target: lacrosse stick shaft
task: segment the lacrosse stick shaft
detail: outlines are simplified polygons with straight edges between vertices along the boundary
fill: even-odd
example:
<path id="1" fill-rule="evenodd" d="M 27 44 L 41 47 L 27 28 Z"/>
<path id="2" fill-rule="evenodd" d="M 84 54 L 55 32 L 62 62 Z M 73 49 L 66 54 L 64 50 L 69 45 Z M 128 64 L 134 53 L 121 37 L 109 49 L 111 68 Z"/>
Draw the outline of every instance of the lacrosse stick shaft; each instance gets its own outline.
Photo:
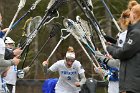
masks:
<path id="1" fill-rule="evenodd" d="M 61 38 L 53 50 L 49 56 L 46 61 L 50 61 L 49 60 L 56 50 L 62 41 L 66 39 L 70 34 L 70 32 L 67 36 L 63 37 L 61 37 Z"/>
<path id="2" fill-rule="evenodd" d="M 24 7 L 26 0 L 20 0 L 20 2 L 18 6 L 18 8 L 13 19 L 12 20 L 12 21 L 9 26 L 8 29 L 8 30 L 5 34 L 3 38 L 4 40 L 8 34 L 11 30 L 10 30 L 15 20 L 18 15 L 18 14 L 23 7 Z"/>
<path id="3" fill-rule="evenodd" d="M 95 51 L 87 42 L 85 43 L 82 41 L 80 42 L 82 42 L 86 45 L 91 52 L 92 56 L 96 63 L 99 68 L 100 66 L 97 60 L 96 59 L 95 55 L 94 57 L 95 53 L 94 51 Z M 83 39 L 81 39 L 78 41 L 82 40 Z"/>
<path id="4" fill-rule="evenodd" d="M 26 52 L 23 60 L 22 69 L 23 69 L 26 59 L 28 54 L 29 48 L 29 47 L 28 45 Z"/>
<path id="5" fill-rule="evenodd" d="M 20 18 L 14 23 L 13 24 L 10 29 L 11 30 L 13 30 L 19 22 L 27 16 L 30 12 L 29 11 L 27 12 Z"/>
<path id="6" fill-rule="evenodd" d="M 95 47 L 93 46 L 91 47 L 87 42 L 85 43 L 82 41 L 90 50 L 92 54 L 93 58 L 95 61 L 98 67 L 100 67 L 100 66 L 97 60 L 96 61 L 96 57 L 94 56 L 95 54 L 94 50 L 95 52 Z M 82 40 L 81 38 L 79 41 Z M 91 44 L 93 44 L 92 41 Z M 93 48 L 92 49 L 92 47 L 93 47 Z"/>
<path id="7" fill-rule="evenodd" d="M 34 62 L 35 60 L 43 49 L 46 45 L 50 39 L 50 36 L 46 41 L 41 48 L 37 53 L 31 62 L 29 66 L 30 68 L 31 66 Z"/>
<path id="8" fill-rule="evenodd" d="M 21 9 L 18 9 L 13 19 L 12 20 L 12 21 L 9 26 L 7 31 L 4 36 L 3 39 L 5 39 L 8 34 L 9 34 L 11 30 L 10 29 L 12 26 L 20 10 Z"/>
<path id="9" fill-rule="evenodd" d="M 86 6 L 87 10 L 84 9 L 81 4 L 78 0 L 76 0 L 76 3 L 80 6 L 81 10 L 85 13 L 86 16 L 89 20 L 91 24 L 91 25 L 95 30 L 98 36 L 101 41 L 101 43 L 105 52 L 108 54 L 108 52 L 107 52 L 105 43 L 106 41 L 104 38 L 102 33 L 101 32 L 100 28 L 95 19 L 95 18 L 91 12 L 88 7 L 87 8 Z M 83 0 L 84 4 L 86 2 Z"/>
<path id="10" fill-rule="evenodd" d="M 87 56 L 92 64 L 93 64 L 93 66 L 97 68 L 96 64 L 94 63 L 90 56 L 87 52 L 83 45 L 82 44 L 77 37 L 76 35 L 75 37 L 75 34 L 71 32 L 71 33 L 77 41 Z"/>
<path id="11" fill-rule="evenodd" d="M 11 28 L 10 29 L 10 30 L 14 29 L 19 22 L 23 19 L 32 11 L 36 8 L 36 5 L 42 0 L 37 0 L 27 12 L 20 18 L 14 23 L 13 24 Z"/>
<path id="12" fill-rule="evenodd" d="M 101 67 L 94 54 L 91 54 L 93 58 L 97 65 L 97 67 Z"/>
<path id="13" fill-rule="evenodd" d="M 95 54 L 94 49 L 93 51 L 92 47 L 90 47 L 87 43 L 86 45 L 89 49 L 91 52 L 91 54 L 96 63 L 99 68 L 100 66 L 95 56 L 94 56 Z"/>
<path id="14" fill-rule="evenodd" d="M 89 41 L 94 50 L 96 50 L 97 49 L 91 40 L 91 38 L 86 39 Z"/>
<path id="15" fill-rule="evenodd" d="M 116 26 L 119 32 L 122 32 L 118 24 L 117 23 L 117 22 L 113 16 L 111 12 L 106 4 L 104 0 L 100 0 L 103 4 L 105 8 L 109 14 L 112 20 Z"/>
<path id="16" fill-rule="evenodd" d="M 48 62 L 51 57 L 54 53 L 62 41 L 66 39 L 68 36 L 69 38 L 70 32 L 68 35 L 64 36 L 61 36 L 61 38 L 53 50 L 49 56 L 46 61 Z M 47 73 L 48 65 L 43 65 L 44 71 L 45 76 L 47 76 Z M 61 29 L 61 31 L 63 30 L 67 30 L 65 29 Z M 63 35 L 63 33 L 61 34 Z"/>
<path id="17" fill-rule="evenodd" d="M 61 38 L 54 49 L 53 50 L 49 56 L 46 61 L 50 61 L 49 60 L 56 50 L 60 44 L 63 40 L 63 38 Z"/>

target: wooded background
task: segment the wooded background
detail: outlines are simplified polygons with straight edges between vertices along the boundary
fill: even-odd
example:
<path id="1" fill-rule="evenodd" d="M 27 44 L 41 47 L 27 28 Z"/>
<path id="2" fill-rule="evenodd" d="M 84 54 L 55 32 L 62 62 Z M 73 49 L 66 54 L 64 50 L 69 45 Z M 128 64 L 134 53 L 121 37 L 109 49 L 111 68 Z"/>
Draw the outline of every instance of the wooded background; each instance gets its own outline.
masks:
<path id="1" fill-rule="evenodd" d="M 60 17 L 56 19 L 55 19 L 48 24 L 42 27 L 41 31 L 37 34 L 37 36 L 33 41 L 30 46 L 28 55 L 24 67 L 28 66 L 33 58 L 34 58 L 36 54 L 40 49 L 49 36 L 49 32 L 50 32 L 52 28 L 52 24 L 56 23 L 54 22 L 59 22 L 63 27 L 62 20 L 63 22 L 63 17 L 68 18 L 75 20 L 75 17 L 78 15 L 82 17 L 83 19 L 88 21 L 85 16 L 83 12 L 82 13 L 79 7 L 75 2 L 74 0 L 69 0 L 71 1 L 64 5 L 59 9 Z M 75 50 L 76 54 L 76 59 L 80 61 L 86 71 L 86 78 L 99 76 L 94 73 L 92 64 L 89 61 L 89 60 L 85 54 L 82 49 L 73 37 L 74 36 L 70 36 L 70 37 L 63 41 L 57 49 L 51 58 L 49 62 L 50 62 L 49 66 L 55 62 L 60 59 L 63 59 L 67 50 L 68 46 L 73 46 Z M 28 79 L 44 79 L 46 78 L 43 72 L 42 62 L 47 59 L 47 58 L 50 54 L 60 39 L 60 31 L 57 31 L 56 36 L 50 39 L 46 46 L 40 54 L 32 66 L 29 72 L 29 73 L 26 74 L 25 78 Z M 107 35 L 109 35 L 115 37 L 115 36 L 118 32 L 108 13 L 104 7 L 100 0 L 92 0 L 93 2 L 93 7 L 94 5 L 93 11 L 101 26 L 103 28 Z M 44 17 L 43 16 L 45 13 L 46 8 L 50 0 L 43 0 L 37 5 L 36 9 L 27 16 L 17 25 L 15 29 L 12 30 L 8 36 L 9 36 L 16 42 L 16 46 L 20 39 L 23 31 L 21 28 L 23 27 L 26 20 L 31 17 L 40 16 Z M 20 0 L 0 0 L 0 11 L 3 17 L 3 27 L 1 28 L 5 28 L 8 27 L 12 20 L 17 10 L 18 6 Z M 105 0 L 105 1 L 113 15 L 116 20 L 119 18 L 122 11 L 126 9 L 129 0 Z M 25 6 L 20 12 L 16 20 L 20 18 L 23 14 L 27 12 L 28 10 L 36 0 L 27 0 Z M 21 62 L 18 67 L 20 70 L 23 63 L 24 62 Z M 58 77 L 58 74 L 54 74 L 50 76 L 53 77 Z M 96 42 L 100 49 L 100 42 Z"/>

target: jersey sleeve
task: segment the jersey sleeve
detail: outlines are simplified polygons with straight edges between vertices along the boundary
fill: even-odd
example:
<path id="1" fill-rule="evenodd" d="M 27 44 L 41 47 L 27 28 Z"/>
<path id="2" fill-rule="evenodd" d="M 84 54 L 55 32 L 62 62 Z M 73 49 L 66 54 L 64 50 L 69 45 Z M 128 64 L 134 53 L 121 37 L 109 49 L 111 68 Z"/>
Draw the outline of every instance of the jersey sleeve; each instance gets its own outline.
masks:
<path id="1" fill-rule="evenodd" d="M 58 71 L 59 66 L 59 62 L 57 62 L 53 64 L 49 69 L 54 72 Z"/>
<path id="2" fill-rule="evenodd" d="M 79 75 L 80 74 L 85 72 L 84 68 L 83 67 L 79 61 L 77 64 L 78 70 Z"/>

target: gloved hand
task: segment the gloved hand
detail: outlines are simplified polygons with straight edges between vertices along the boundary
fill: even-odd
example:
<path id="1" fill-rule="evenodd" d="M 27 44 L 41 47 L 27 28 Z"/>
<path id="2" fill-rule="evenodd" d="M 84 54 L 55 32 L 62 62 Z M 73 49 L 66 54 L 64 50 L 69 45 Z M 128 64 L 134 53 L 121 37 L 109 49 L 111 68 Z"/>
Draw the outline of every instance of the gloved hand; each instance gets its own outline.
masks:
<path id="1" fill-rule="evenodd" d="M 97 67 L 93 69 L 95 70 L 95 72 L 99 74 L 103 74 L 103 69 L 101 67 Z"/>
<path id="2" fill-rule="evenodd" d="M 47 61 L 43 61 L 42 65 L 45 66 L 49 64 L 49 62 Z"/>
<path id="3" fill-rule="evenodd" d="M 24 74 L 25 74 L 23 70 L 18 70 L 17 73 L 18 78 L 24 78 Z"/>
<path id="4" fill-rule="evenodd" d="M 23 69 L 23 70 L 26 74 L 30 69 L 30 67 L 28 66 L 24 68 Z"/>
<path id="5" fill-rule="evenodd" d="M 104 55 L 99 51 L 95 51 L 95 55 L 97 59 L 99 62 L 103 62 L 103 63 L 107 64 L 107 63 L 109 59 L 109 58 Z"/>
<path id="6" fill-rule="evenodd" d="M 95 51 L 95 56 L 96 56 L 98 60 L 103 61 L 106 57 L 99 51 Z"/>
<path id="7" fill-rule="evenodd" d="M 95 56 L 98 56 L 96 57 L 101 56 L 105 56 L 98 50 L 96 51 L 95 52 Z"/>

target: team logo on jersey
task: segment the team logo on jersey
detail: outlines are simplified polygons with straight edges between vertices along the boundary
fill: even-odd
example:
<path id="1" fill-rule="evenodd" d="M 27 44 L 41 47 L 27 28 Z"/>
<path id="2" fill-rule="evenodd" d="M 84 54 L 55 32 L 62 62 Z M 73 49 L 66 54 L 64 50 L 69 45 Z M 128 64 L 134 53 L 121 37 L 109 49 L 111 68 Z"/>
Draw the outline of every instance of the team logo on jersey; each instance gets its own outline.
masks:
<path id="1" fill-rule="evenodd" d="M 134 40 L 130 39 L 126 42 L 131 45 L 133 42 L 133 41 Z"/>
<path id="2" fill-rule="evenodd" d="M 123 42 L 123 40 L 119 40 L 119 44 L 122 44 Z"/>

